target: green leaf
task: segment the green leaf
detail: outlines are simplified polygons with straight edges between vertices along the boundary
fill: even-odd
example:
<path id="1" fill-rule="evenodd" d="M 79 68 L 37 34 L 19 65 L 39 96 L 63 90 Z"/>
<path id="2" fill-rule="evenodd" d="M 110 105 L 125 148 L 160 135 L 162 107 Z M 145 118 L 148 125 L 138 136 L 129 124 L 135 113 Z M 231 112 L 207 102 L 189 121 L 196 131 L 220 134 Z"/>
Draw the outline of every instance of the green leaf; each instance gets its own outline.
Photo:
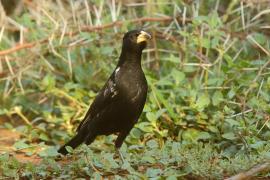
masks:
<path id="1" fill-rule="evenodd" d="M 222 95 L 221 91 L 215 91 L 214 95 L 212 97 L 212 102 L 214 106 L 216 106 L 220 104 L 223 100 L 223 93 Z"/>
<path id="2" fill-rule="evenodd" d="M 37 154 L 40 156 L 43 157 L 55 157 L 59 155 L 59 153 L 57 151 L 56 147 L 49 147 L 47 148 Z"/>
<path id="3" fill-rule="evenodd" d="M 231 88 L 228 94 L 228 98 L 231 99 L 235 96 L 236 92 L 237 91 L 233 88 Z"/>
<path id="4" fill-rule="evenodd" d="M 214 29 L 218 27 L 220 23 L 221 22 L 217 13 L 215 12 L 213 13 L 209 16 L 210 18 L 209 17 L 210 21 L 208 21 L 208 22 L 210 26 L 210 27 Z"/>
<path id="5" fill-rule="evenodd" d="M 251 148 L 255 149 L 259 149 L 263 148 L 266 143 L 263 141 L 256 141 L 255 143 L 251 144 L 250 145 Z"/>
<path id="6" fill-rule="evenodd" d="M 195 142 L 197 141 L 200 133 L 198 130 L 192 128 L 191 130 L 191 128 L 186 130 L 185 130 L 182 135 L 183 139 L 188 141 Z"/>
<path id="7" fill-rule="evenodd" d="M 136 127 L 145 132 L 150 132 L 148 133 L 153 132 L 153 128 L 151 124 L 148 122 L 142 122 L 138 124 L 137 123 Z"/>
<path id="8" fill-rule="evenodd" d="M 270 152 L 268 151 L 269 152 L 264 152 L 262 155 L 266 157 L 268 159 L 270 159 Z"/>
<path id="9" fill-rule="evenodd" d="M 56 83 L 55 78 L 56 77 L 50 74 L 47 74 L 43 79 L 41 83 L 42 83 L 43 90 L 50 90 L 54 88 Z"/>
<path id="10" fill-rule="evenodd" d="M 165 107 L 168 112 L 172 118 L 177 118 L 177 115 L 174 111 L 172 107 L 169 103 L 164 97 L 160 91 L 158 90 L 152 85 L 151 87 L 154 92 L 156 95 L 159 101 L 161 101 L 161 102 Z"/>
<path id="11" fill-rule="evenodd" d="M 144 156 L 144 158 L 143 156 L 141 160 L 144 162 L 152 163 L 152 164 L 156 162 L 156 161 L 153 157 L 149 156 Z"/>
<path id="12" fill-rule="evenodd" d="M 217 48 L 217 47 L 219 44 L 220 38 L 215 36 L 215 38 L 214 36 L 212 40 L 211 41 L 211 48 Z"/>
<path id="13" fill-rule="evenodd" d="M 210 43 L 211 43 L 209 39 L 204 38 L 201 40 L 202 46 L 203 47 L 208 49 L 209 47 L 210 49 Z"/>
<path id="14" fill-rule="evenodd" d="M 177 180 L 177 176 L 175 175 L 171 175 L 167 177 L 166 180 Z"/>
<path id="15" fill-rule="evenodd" d="M 222 134 L 222 137 L 229 140 L 233 140 L 236 139 L 235 134 L 232 132 L 227 132 L 229 133 Z"/>
<path id="16" fill-rule="evenodd" d="M 211 135 L 207 132 L 200 132 L 197 137 L 198 141 L 199 139 L 204 140 L 212 138 L 211 137 Z"/>
<path id="17" fill-rule="evenodd" d="M 183 72 L 176 69 L 173 69 L 172 73 L 171 74 L 175 81 L 176 85 L 179 85 L 185 78 L 185 74 Z"/>
<path id="18" fill-rule="evenodd" d="M 40 139 L 45 141 L 49 141 L 49 137 L 44 133 L 41 133 L 39 136 Z"/>
<path id="19" fill-rule="evenodd" d="M 71 146 L 67 146 L 65 147 L 66 149 L 69 153 L 73 153 L 74 150 Z"/>
<path id="20" fill-rule="evenodd" d="M 157 148 L 159 147 L 157 141 L 153 139 L 151 140 L 149 140 L 146 144 L 148 147 L 152 149 Z"/>
<path id="21" fill-rule="evenodd" d="M 149 121 L 155 121 L 156 119 L 156 117 L 154 113 L 152 112 L 148 112 L 147 111 L 146 116 Z"/>
<path id="22" fill-rule="evenodd" d="M 233 119 L 225 119 L 226 122 L 230 124 L 230 126 L 240 126 L 240 123 L 237 121 Z"/>
<path id="23" fill-rule="evenodd" d="M 175 63 L 179 63 L 180 60 L 179 57 L 177 57 L 172 54 L 170 54 L 170 58 L 169 56 L 168 61 Z"/>
<path id="24" fill-rule="evenodd" d="M 105 55 L 111 55 L 113 52 L 114 48 L 110 46 L 106 46 L 102 48 L 100 48 L 102 54 Z"/>
<path id="25" fill-rule="evenodd" d="M 210 104 L 210 99 L 207 93 L 206 95 L 205 93 L 201 95 L 199 95 L 198 99 L 197 97 L 196 106 L 199 111 L 201 111 Z"/>
<path id="26" fill-rule="evenodd" d="M 148 168 L 146 174 L 147 176 L 151 178 L 152 177 L 157 177 L 162 174 L 162 170 L 160 169 L 152 168 Z"/>
<path id="27" fill-rule="evenodd" d="M 24 149 L 30 147 L 27 143 L 26 145 L 24 138 L 23 140 L 18 141 L 13 144 L 13 147 L 17 149 L 17 150 Z"/>
<path id="28" fill-rule="evenodd" d="M 252 36 L 256 41 L 258 43 L 261 45 L 264 45 L 267 41 L 266 42 L 267 38 L 264 34 L 260 33 L 253 33 Z"/>

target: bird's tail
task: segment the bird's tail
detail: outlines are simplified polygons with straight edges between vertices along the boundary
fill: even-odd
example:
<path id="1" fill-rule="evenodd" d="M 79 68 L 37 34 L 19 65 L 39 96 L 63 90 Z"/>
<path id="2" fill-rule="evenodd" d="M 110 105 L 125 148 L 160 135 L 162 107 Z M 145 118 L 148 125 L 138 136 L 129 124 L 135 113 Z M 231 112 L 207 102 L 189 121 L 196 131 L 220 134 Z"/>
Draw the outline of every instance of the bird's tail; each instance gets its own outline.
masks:
<path id="1" fill-rule="evenodd" d="M 70 141 L 61 147 L 58 151 L 58 153 L 60 153 L 64 155 L 68 154 L 68 151 L 66 149 L 67 146 L 69 146 L 73 148 L 74 149 L 80 145 L 80 144 L 84 142 L 84 135 L 83 137 L 82 133 L 78 133 L 77 135 L 73 137 Z"/>

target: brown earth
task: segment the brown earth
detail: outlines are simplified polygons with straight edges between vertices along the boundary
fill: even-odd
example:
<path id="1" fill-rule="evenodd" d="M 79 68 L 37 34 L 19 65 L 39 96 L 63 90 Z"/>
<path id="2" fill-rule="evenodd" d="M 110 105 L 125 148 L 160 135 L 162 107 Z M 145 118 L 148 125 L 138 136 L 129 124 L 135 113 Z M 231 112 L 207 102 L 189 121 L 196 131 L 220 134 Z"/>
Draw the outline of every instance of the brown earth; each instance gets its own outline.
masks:
<path id="1" fill-rule="evenodd" d="M 14 157 L 20 162 L 25 163 L 30 162 L 36 164 L 40 163 L 42 159 L 36 155 L 28 156 L 22 151 L 17 151 L 13 146 L 14 143 L 19 140 L 21 136 L 20 133 L 10 129 L 0 128 L 0 154 L 8 153 L 9 154 Z M 9 121 L 6 117 L 1 117 L 0 115 L 0 126 Z"/>

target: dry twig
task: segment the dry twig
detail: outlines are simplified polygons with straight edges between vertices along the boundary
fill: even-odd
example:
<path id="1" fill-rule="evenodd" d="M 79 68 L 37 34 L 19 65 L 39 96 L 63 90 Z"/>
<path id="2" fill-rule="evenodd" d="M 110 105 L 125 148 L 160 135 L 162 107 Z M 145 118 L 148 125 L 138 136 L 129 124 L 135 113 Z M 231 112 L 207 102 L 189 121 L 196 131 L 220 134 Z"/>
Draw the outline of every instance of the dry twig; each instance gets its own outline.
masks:
<path id="1" fill-rule="evenodd" d="M 105 29 L 107 29 L 112 27 L 121 26 L 124 24 L 124 21 L 116 21 L 114 22 L 99 26 L 83 26 L 80 31 L 68 32 L 63 35 L 68 36 L 73 36 L 78 34 L 81 32 L 90 32 L 99 31 Z M 10 54 L 20 50 L 23 49 L 31 48 L 37 45 L 37 44 L 41 44 L 45 43 L 49 41 L 49 38 L 47 38 L 34 42 L 33 42 L 21 44 L 12 48 L 0 51 L 0 56 L 2 56 Z M 182 22 L 182 18 L 180 17 L 165 17 L 159 18 L 145 17 L 143 18 L 133 19 L 126 22 L 133 23 L 152 22 L 163 22 L 172 21 L 176 19 L 178 20 L 176 21 Z M 55 36 L 59 37 L 63 34 L 59 33 L 59 34 Z M 190 19 L 186 19 L 187 22 L 191 22 L 191 20 Z"/>
<path id="2" fill-rule="evenodd" d="M 240 173 L 236 175 L 226 179 L 224 180 L 247 180 L 251 178 L 257 174 L 264 171 L 269 171 L 270 169 L 270 162 L 264 162 L 264 163 L 257 165 L 248 170 L 248 171 Z"/>

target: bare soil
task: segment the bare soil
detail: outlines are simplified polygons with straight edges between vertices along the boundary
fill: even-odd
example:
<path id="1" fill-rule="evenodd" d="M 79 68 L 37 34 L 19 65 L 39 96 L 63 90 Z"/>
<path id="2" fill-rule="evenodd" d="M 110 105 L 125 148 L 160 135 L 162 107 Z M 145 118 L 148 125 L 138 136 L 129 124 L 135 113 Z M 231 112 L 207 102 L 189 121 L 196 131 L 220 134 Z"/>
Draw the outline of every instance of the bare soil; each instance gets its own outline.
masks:
<path id="1" fill-rule="evenodd" d="M 0 154 L 8 153 L 9 154 L 16 158 L 19 162 L 25 163 L 30 162 L 35 164 L 39 164 L 40 163 L 42 159 L 36 155 L 27 156 L 24 151 L 17 151 L 13 146 L 14 143 L 19 140 L 21 136 L 20 133 L 17 132 L 13 130 L 2 128 L 0 128 Z M 0 126 L 4 124 L 4 123 L 8 121 L 8 119 L 4 117 L 0 117 Z"/>

